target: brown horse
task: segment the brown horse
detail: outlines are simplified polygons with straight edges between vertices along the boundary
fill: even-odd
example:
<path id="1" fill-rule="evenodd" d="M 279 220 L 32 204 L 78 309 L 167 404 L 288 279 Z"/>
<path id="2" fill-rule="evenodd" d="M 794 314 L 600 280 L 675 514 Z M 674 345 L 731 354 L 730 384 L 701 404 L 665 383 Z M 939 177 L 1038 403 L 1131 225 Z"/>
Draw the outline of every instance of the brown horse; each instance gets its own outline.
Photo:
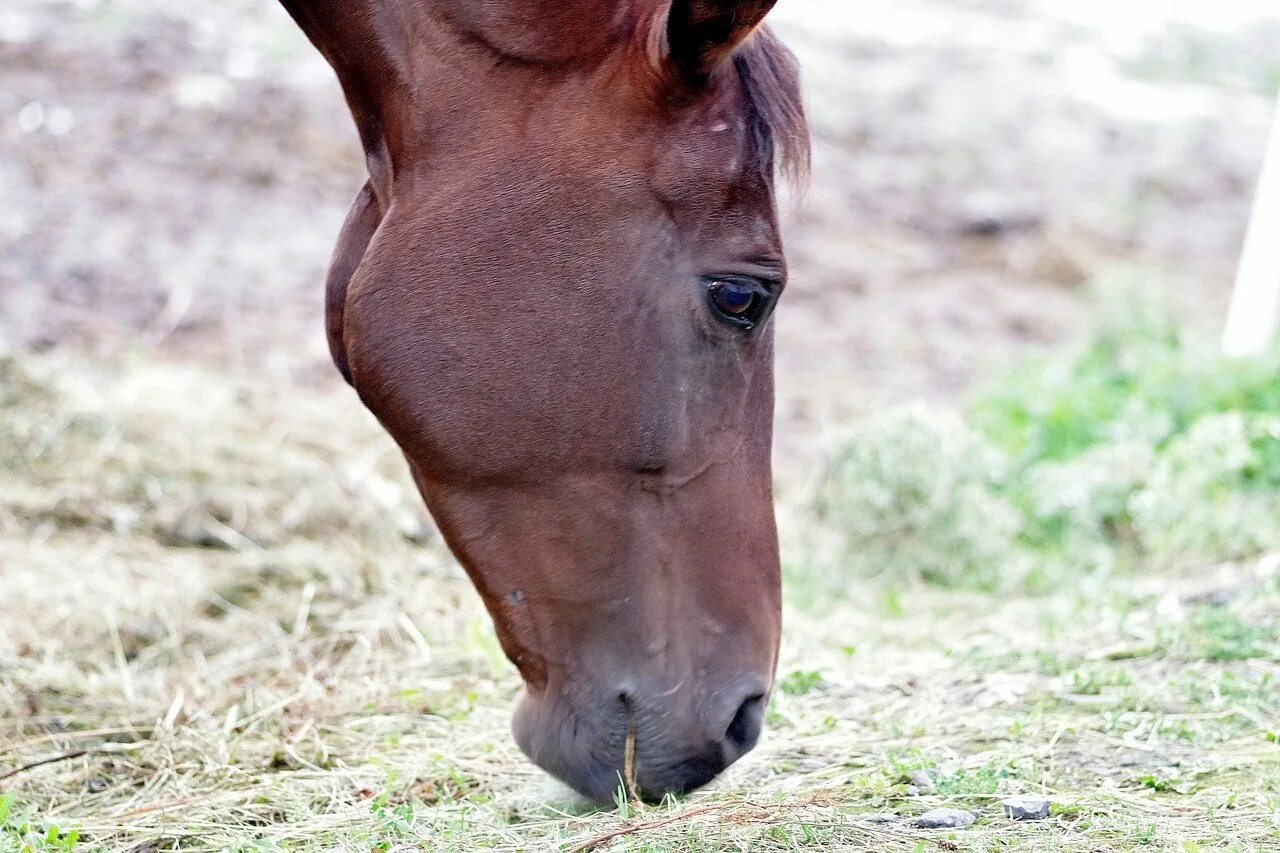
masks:
<path id="1" fill-rule="evenodd" d="M 787 278 L 775 214 L 774 172 L 803 165 L 809 154 L 794 62 L 761 23 L 775 0 L 281 0 L 337 73 L 363 142 L 369 176 L 343 228 L 327 281 L 327 328 L 336 365 L 404 451 L 427 506 L 491 612 L 501 644 L 527 685 L 513 722 L 516 740 L 536 763 L 592 799 L 607 800 L 623 781 L 648 799 L 701 786 L 756 744 L 773 679 L 780 633 L 779 563 L 771 492 L 772 330 L 767 322 Z"/>

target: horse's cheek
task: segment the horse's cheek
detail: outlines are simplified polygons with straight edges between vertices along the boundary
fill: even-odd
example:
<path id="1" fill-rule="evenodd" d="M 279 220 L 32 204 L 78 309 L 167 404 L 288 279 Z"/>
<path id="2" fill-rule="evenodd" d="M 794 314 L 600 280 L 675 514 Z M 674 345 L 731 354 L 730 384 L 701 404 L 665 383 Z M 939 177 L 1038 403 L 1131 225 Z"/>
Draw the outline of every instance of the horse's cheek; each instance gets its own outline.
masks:
<path id="1" fill-rule="evenodd" d="M 435 412 L 435 399 L 431 393 L 431 364 L 438 359 L 429 349 L 414 343 L 419 334 L 415 329 L 415 317 L 420 316 L 421 308 L 406 303 L 397 288 L 379 284 L 362 269 L 352 281 L 348 294 L 343 321 L 343 340 L 353 385 L 362 401 L 404 451 L 424 473 L 432 474 L 438 454 L 436 443 L 425 428 L 433 422 L 447 429 L 448 411 Z"/>

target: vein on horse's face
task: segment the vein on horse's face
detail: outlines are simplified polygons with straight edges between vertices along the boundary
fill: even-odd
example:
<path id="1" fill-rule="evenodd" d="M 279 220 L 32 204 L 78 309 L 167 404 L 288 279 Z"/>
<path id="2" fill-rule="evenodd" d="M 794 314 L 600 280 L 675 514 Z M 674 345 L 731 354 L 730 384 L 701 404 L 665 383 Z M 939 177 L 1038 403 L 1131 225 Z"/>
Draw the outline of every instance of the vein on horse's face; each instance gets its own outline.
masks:
<path id="1" fill-rule="evenodd" d="M 491 521 L 478 528 L 466 528 L 459 534 L 460 540 L 460 544 L 464 546 L 475 546 L 492 537 L 499 535 L 501 531 L 496 521 Z"/>
<path id="2" fill-rule="evenodd" d="M 660 475 L 652 478 L 639 481 L 638 486 L 642 489 L 664 497 L 669 497 L 693 484 L 718 465 L 724 464 L 724 460 L 720 458 L 711 458 L 702 463 L 694 471 L 682 476 Z"/>

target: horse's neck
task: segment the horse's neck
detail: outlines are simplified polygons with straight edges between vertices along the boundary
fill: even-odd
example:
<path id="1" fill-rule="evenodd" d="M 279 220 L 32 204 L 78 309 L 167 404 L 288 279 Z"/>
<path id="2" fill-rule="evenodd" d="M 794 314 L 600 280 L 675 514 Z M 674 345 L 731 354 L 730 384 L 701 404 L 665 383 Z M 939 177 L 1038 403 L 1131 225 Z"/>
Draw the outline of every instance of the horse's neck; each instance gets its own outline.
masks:
<path id="1" fill-rule="evenodd" d="M 402 80 L 404 39 L 398 35 L 409 2 L 380 2 L 376 0 L 280 0 L 282 5 L 333 68 L 341 84 L 361 138 L 373 189 L 384 205 L 391 177 L 391 159 L 386 130 L 386 108 L 391 90 Z"/>

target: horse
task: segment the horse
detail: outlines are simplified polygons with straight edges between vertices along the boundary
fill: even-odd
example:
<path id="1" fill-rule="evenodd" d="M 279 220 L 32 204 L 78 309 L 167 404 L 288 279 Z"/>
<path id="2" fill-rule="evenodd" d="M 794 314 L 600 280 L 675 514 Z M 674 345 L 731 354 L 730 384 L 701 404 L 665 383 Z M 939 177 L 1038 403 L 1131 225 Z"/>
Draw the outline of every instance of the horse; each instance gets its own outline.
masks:
<path id="1" fill-rule="evenodd" d="M 796 62 L 763 21 L 777 0 L 280 0 L 336 73 L 361 141 L 368 175 L 342 227 L 326 279 L 326 331 L 335 366 L 402 450 L 424 503 L 494 619 L 498 641 L 524 682 L 512 723 L 516 743 L 533 762 L 593 801 L 608 802 L 620 788 L 648 801 L 701 787 L 757 744 L 775 674 L 781 626 L 780 567 L 772 492 L 773 324 L 769 321 L 788 278 L 777 218 L 776 183 L 806 167 L 809 151 Z"/>

